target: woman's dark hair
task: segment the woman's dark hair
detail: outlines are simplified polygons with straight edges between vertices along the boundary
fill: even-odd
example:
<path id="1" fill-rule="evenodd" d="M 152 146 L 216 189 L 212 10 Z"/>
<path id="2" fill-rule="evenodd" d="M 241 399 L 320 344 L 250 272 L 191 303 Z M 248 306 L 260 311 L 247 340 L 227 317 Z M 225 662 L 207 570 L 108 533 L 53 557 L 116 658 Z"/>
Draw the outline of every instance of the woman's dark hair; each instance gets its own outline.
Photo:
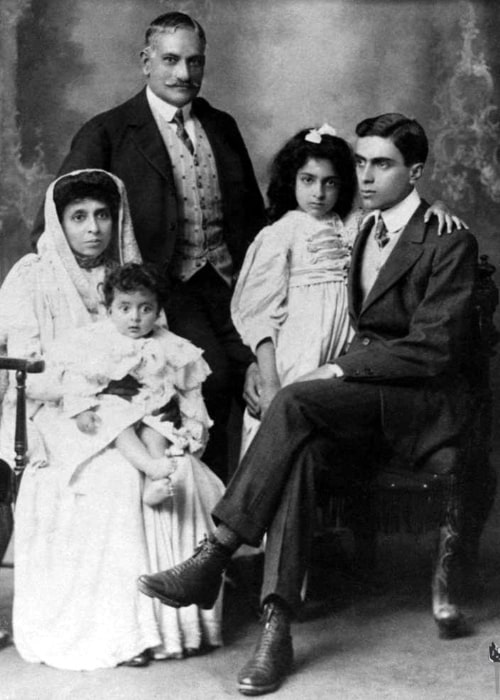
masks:
<path id="1" fill-rule="evenodd" d="M 271 164 L 270 183 L 267 192 L 269 203 L 268 213 L 271 221 L 276 221 L 288 211 L 295 209 L 297 205 L 295 194 L 296 175 L 299 169 L 310 159 L 324 159 L 331 162 L 340 180 L 340 192 L 334 210 L 341 218 L 345 218 L 352 208 L 353 202 L 357 187 L 355 165 L 351 148 L 347 142 L 337 136 L 322 135 L 320 143 L 314 143 L 304 139 L 311 129 L 304 129 L 299 132 L 287 142 L 277 154 Z"/>
<path id="2" fill-rule="evenodd" d="M 118 215 L 121 199 L 117 185 L 111 177 L 104 172 L 88 171 L 64 176 L 55 184 L 53 196 L 59 221 L 62 223 L 64 211 L 67 206 L 75 201 L 89 198 L 105 203 L 110 209 L 111 217 L 114 224 L 118 222 Z"/>
<path id="3" fill-rule="evenodd" d="M 108 272 L 102 286 L 102 291 L 105 305 L 108 309 L 111 305 L 116 291 L 127 293 L 131 293 L 141 289 L 145 289 L 151 292 L 156 298 L 160 308 L 163 306 L 167 296 L 167 286 L 165 281 L 156 267 L 149 263 L 140 264 L 131 262 L 119 267 L 115 267 Z"/>

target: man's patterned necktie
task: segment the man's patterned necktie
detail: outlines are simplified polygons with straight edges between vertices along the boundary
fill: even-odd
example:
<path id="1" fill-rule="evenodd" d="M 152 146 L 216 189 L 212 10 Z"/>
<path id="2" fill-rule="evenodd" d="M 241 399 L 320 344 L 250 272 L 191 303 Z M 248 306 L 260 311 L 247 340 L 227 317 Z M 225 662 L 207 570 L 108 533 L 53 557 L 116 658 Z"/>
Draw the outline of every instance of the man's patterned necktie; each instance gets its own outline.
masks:
<path id="1" fill-rule="evenodd" d="M 172 121 L 176 124 L 176 131 L 177 135 L 184 144 L 191 154 L 194 155 L 194 146 L 192 141 L 184 126 L 184 119 L 182 110 L 178 109 L 175 114 Z"/>

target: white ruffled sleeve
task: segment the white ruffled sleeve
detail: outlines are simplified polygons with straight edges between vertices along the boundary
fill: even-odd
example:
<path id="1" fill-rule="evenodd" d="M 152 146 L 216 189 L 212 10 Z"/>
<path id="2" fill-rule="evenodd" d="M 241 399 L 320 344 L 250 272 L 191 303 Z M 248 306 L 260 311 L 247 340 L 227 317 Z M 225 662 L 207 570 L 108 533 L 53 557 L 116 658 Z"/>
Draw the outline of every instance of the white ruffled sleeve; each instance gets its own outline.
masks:
<path id="1" fill-rule="evenodd" d="M 187 418 L 196 420 L 203 424 L 206 428 L 210 427 L 213 423 L 208 414 L 202 395 L 202 384 L 211 372 L 209 366 L 203 358 L 198 348 L 194 348 L 200 354 L 197 358 L 193 359 L 175 371 L 174 382 L 179 398 L 179 403 L 184 425 Z"/>
<path id="2" fill-rule="evenodd" d="M 245 344 L 255 352 L 257 345 L 264 339 L 269 337 L 276 346 L 279 329 L 287 318 L 287 294 L 289 275 L 290 234 L 280 221 L 262 230 L 248 249 L 234 292 L 231 305 L 232 319 Z"/>
<path id="3" fill-rule="evenodd" d="M 164 330 L 164 345 L 169 364 L 172 369 L 172 378 L 179 401 L 179 406 L 182 417 L 182 427 L 179 432 L 187 439 L 190 452 L 199 456 L 204 448 L 208 439 L 208 430 L 213 423 L 208 414 L 203 398 L 201 388 L 204 381 L 211 372 L 209 366 L 203 358 L 203 351 L 184 339 Z"/>

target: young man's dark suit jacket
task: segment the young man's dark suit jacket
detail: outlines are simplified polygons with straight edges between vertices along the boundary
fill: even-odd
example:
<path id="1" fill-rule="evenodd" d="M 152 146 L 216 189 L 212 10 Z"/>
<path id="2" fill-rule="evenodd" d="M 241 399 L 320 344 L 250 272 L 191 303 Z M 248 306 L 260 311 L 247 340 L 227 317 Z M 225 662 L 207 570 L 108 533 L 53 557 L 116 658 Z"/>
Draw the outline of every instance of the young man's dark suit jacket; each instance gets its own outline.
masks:
<path id="1" fill-rule="evenodd" d="M 471 330 L 472 297 L 477 259 L 477 243 L 469 232 L 458 231 L 438 237 L 435 223 L 425 224 L 423 218 L 428 204 L 423 201 L 404 230 L 366 298 L 362 300 L 359 283 L 362 254 L 368 232 L 359 234 L 353 250 L 349 283 L 350 315 L 356 334 L 347 354 L 337 360 L 345 375 L 344 381 L 379 384 L 383 403 L 384 433 L 395 450 L 395 465 L 412 469 L 424 468 L 444 473 L 456 466 L 457 451 L 445 449 L 456 445 L 466 418 L 466 387 L 463 371 Z"/>
<path id="2" fill-rule="evenodd" d="M 477 249 L 473 235 L 459 231 L 438 238 L 434 224 L 425 225 L 422 217 L 428 205 L 423 201 L 398 240 L 365 301 L 361 298 L 359 281 L 362 253 L 368 233 L 360 233 L 353 250 L 349 284 L 351 318 L 356 335 L 346 355 L 332 360 L 344 370 L 345 378 L 299 382 L 281 388 L 264 417 L 261 428 L 212 514 L 250 544 L 256 545 L 267 531 L 266 553 L 261 601 L 276 594 L 294 609 L 299 605 L 314 521 L 314 472 L 319 461 L 328 453 L 332 475 L 374 467 L 373 458 L 379 444 L 392 447 L 397 469 L 428 469 L 445 474 L 457 467 L 460 435 L 466 401 L 460 367 L 469 328 Z"/>
<path id="3" fill-rule="evenodd" d="M 91 119 L 81 128 L 72 141 L 71 148 L 60 169 L 59 175 L 83 168 L 101 168 L 109 171 L 121 178 L 126 186 L 136 238 L 144 259 L 166 267 L 172 256 L 177 232 L 177 200 L 170 158 L 150 109 L 144 89 L 128 101 Z M 240 267 L 248 245 L 265 223 L 264 206 L 248 153 L 236 123 L 230 115 L 214 108 L 205 99 L 197 98 L 193 102 L 193 111 L 202 124 L 214 153 L 217 167 L 222 198 L 224 219 L 224 237 L 233 259 L 235 270 Z M 35 242 L 42 230 L 38 224 L 34 236 Z"/>

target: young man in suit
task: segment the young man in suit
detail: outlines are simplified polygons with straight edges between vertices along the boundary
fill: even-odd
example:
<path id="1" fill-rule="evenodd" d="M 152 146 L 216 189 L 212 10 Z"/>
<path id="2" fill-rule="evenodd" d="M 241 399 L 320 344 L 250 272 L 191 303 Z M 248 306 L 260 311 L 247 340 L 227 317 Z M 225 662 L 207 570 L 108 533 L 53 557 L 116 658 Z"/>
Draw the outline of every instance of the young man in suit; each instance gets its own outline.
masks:
<path id="1" fill-rule="evenodd" d="M 141 52 L 142 67 L 147 81 L 147 87 L 125 103 L 92 119 L 83 126 L 73 139 L 70 151 L 60 168 L 59 175 L 82 168 L 102 168 L 120 177 L 125 183 L 136 237 L 143 259 L 161 266 L 173 281 L 167 314 L 170 329 L 203 349 L 212 372 L 204 386 L 207 408 L 214 422 L 205 460 L 224 479 L 226 466 L 225 432 L 232 396 L 241 399 L 245 374 L 253 359 L 251 352 L 242 343 L 230 319 L 230 302 L 233 281 L 249 244 L 265 222 L 263 201 L 245 145 L 235 121 L 229 114 L 216 109 L 198 95 L 204 75 L 206 36 L 198 21 L 182 13 L 170 12 L 155 18 L 147 30 L 145 46 Z M 250 371 L 246 388 L 255 397 L 254 376 Z"/>
<path id="2" fill-rule="evenodd" d="M 195 552 L 194 556 L 173 569 L 139 579 L 141 591 L 169 605 L 180 606 L 197 603 L 210 608 L 219 590 L 222 571 L 240 542 L 257 545 L 267 531 L 262 601 L 266 621 L 253 657 L 238 675 L 239 691 L 252 696 L 276 690 L 291 668 L 293 655 L 289 621 L 300 602 L 300 592 L 308 561 L 314 493 L 315 454 L 325 440 L 330 444 L 332 470 L 372 464 L 376 449 L 390 450 L 397 465 L 414 471 L 424 467 L 445 474 L 456 468 L 454 456 L 466 415 L 461 366 L 463 348 L 468 332 L 477 253 L 476 241 L 469 232 L 459 231 L 450 236 L 438 237 L 436 224 L 423 222 L 426 206 L 414 188 L 422 173 L 428 150 L 426 135 L 418 122 L 392 112 L 361 122 L 357 128 L 356 160 L 360 193 L 368 214 L 354 247 L 349 281 L 350 313 L 356 333 L 348 352 L 279 392 L 262 421 L 261 428 L 213 514 L 218 525 L 214 535 Z"/>

